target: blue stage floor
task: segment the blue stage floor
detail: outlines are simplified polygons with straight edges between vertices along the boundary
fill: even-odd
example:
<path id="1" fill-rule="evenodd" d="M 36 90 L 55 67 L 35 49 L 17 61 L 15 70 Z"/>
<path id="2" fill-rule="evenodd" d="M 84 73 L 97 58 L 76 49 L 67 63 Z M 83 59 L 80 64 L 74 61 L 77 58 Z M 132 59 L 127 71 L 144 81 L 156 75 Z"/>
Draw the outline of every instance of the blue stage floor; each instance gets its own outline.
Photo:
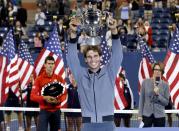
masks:
<path id="1" fill-rule="evenodd" d="M 179 127 L 170 127 L 172 128 L 168 127 L 161 127 L 163 128 L 158 127 L 146 128 L 125 128 L 119 127 L 121 128 L 116 128 L 116 130 L 114 131 L 179 131 Z"/>

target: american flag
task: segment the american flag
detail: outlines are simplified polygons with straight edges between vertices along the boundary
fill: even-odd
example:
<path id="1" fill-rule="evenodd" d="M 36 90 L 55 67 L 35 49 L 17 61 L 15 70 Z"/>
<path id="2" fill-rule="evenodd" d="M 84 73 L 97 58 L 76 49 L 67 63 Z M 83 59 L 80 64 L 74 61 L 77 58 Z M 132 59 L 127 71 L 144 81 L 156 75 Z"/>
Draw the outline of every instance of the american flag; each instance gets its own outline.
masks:
<path id="1" fill-rule="evenodd" d="M 19 83 L 20 81 L 21 90 L 24 90 L 26 88 L 29 81 L 30 76 L 33 72 L 34 66 L 33 67 L 34 63 L 32 57 L 27 46 L 24 42 L 25 41 L 21 41 L 18 54 L 19 56 L 18 62 L 19 64 L 19 73 L 20 79 Z M 25 98 L 27 94 L 25 93 L 23 93 L 22 96 L 22 98 Z M 16 95 L 19 96 L 20 96 L 20 92 L 17 92 Z"/>
<path id="2" fill-rule="evenodd" d="M 179 109 L 179 29 L 177 29 L 172 39 L 171 39 L 169 48 L 166 56 L 164 62 L 165 66 L 164 71 L 164 76 L 167 80 L 170 88 L 170 95 L 175 108 L 178 109 Z"/>
<path id="3" fill-rule="evenodd" d="M 62 53 L 60 45 L 60 42 L 56 26 L 54 26 L 53 32 L 52 32 L 50 37 L 48 41 L 49 42 L 46 42 L 45 46 L 42 50 L 38 56 L 38 57 L 35 63 L 35 72 L 37 77 L 41 71 L 43 67 L 44 61 L 45 63 L 45 58 L 50 55 L 52 55 L 54 57 L 55 61 L 55 74 L 62 76 L 62 78 L 66 79 L 65 78 L 64 64 L 63 60 L 62 55 Z"/>
<path id="4" fill-rule="evenodd" d="M 4 105 L 2 104 L 4 103 L 6 98 L 5 91 L 5 86 L 4 82 L 6 79 L 6 74 L 7 76 L 6 72 L 7 66 L 8 63 L 6 62 L 8 62 L 6 57 L 5 57 L 0 54 L 0 64 L 1 62 L 0 67 L 0 105 Z"/>
<path id="5" fill-rule="evenodd" d="M 115 96 L 114 103 L 115 109 L 121 109 L 121 110 L 125 108 L 126 106 L 127 108 L 127 102 L 124 96 L 123 91 L 124 93 L 124 88 L 122 83 L 119 77 L 119 73 L 123 72 L 124 71 L 122 67 L 120 67 L 116 77 L 114 91 Z M 101 46 L 102 54 L 102 66 L 107 65 L 105 64 L 109 63 L 109 60 L 111 56 L 111 52 L 108 46 L 107 47 L 107 43 L 104 36 L 101 36 L 101 38 L 102 42 L 100 46 Z"/>
<path id="6" fill-rule="evenodd" d="M 155 61 L 154 58 L 147 45 L 145 41 L 141 38 L 139 38 L 139 43 L 142 56 L 142 59 L 140 63 L 138 75 L 139 83 L 139 88 L 138 90 L 140 94 L 140 92 L 141 86 L 144 79 L 149 78 L 151 78 L 152 74 L 152 64 L 156 62 Z"/>
<path id="7" fill-rule="evenodd" d="M 15 52 L 14 42 L 13 37 L 12 30 L 9 30 L 5 39 L 4 42 L 1 52 L 1 54 L 7 58 L 8 60 L 8 65 L 6 71 L 5 69 L 6 75 L 6 79 L 4 85 L 5 83 L 5 94 L 7 97 L 8 91 L 9 93 L 9 88 L 11 88 L 11 89 L 14 93 L 18 91 L 19 89 L 19 75 L 18 60 L 18 56 Z"/>
<path id="8" fill-rule="evenodd" d="M 111 53 L 109 47 L 108 48 L 107 43 L 104 36 L 102 34 L 101 39 L 102 41 L 100 45 L 101 46 L 102 54 L 102 60 L 101 64 L 104 65 L 106 65 L 108 63 L 111 56 Z"/>
<path id="9" fill-rule="evenodd" d="M 62 56 L 62 50 L 61 52 L 60 42 L 57 30 L 57 28 L 55 25 L 54 28 L 51 34 L 49 39 L 46 43 L 45 46 L 40 53 L 37 58 L 35 62 L 35 75 L 37 76 L 43 71 L 43 67 L 46 57 L 49 56 L 49 55 L 54 57 L 55 61 L 55 66 L 54 73 L 62 77 L 64 80 L 65 81 L 65 71 L 64 64 Z M 67 101 L 67 97 L 66 100 L 63 102 L 61 104 L 62 108 L 66 103 Z M 67 83 L 63 83 L 65 84 Z"/>
<path id="10" fill-rule="evenodd" d="M 123 110 L 126 106 L 127 108 L 128 104 L 125 98 L 124 93 L 124 87 L 122 81 L 120 79 L 119 74 L 123 72 L 124 69 L 121 67 L 120 67 L 116 77 L 115 83 L 115 87 L 114 90 L 115 96 L 114 103 L 115 109 L 120 110 L 118 109 Z"/>
<path id="11" fill-rule="evenodd" d="M 125 97 L 124 94 L 124 86 L 121 80 L 120 79 L 119 74 L 121 73 L 125 76 L 126 80 L 125 81 L 127 85 L 128 89 L 129 87 L 129 91 L 131 98 L 131 109 L 135 108 L 134 107 L 134 98 L 132 90 L 130 87 L 130 85 L 128 79 L 126 78 L 126 74 L 124 68 L 122 67 L 120 67 L 118 73 L 116 77 L 115 86 L 115 99 L 114 101 L 115 109 L 120 110 L 121 110 L 128 106 L 129 103 L 127 102 Z"/>

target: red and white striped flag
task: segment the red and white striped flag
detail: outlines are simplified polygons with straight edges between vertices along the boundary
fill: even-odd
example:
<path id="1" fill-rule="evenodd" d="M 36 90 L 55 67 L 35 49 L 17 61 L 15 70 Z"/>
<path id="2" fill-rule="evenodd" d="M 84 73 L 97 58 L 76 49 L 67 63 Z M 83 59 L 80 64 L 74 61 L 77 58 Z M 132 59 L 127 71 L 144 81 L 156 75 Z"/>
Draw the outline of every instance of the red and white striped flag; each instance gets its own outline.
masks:
<path id="1" fill-rule="evenodd" d="M 143 80 L 147 78 L 151 78 L 152 74 L 152 65 L 155 61 L 152 54 L 149 49 L 147 45 L 142 38 L 139 38 L 139 43 L 142 56 L 142 59 L 140 63 L 138 75 L 139 82 L 139 86 L 138 91 L 140 95 L 140 91 Z"/>
<path id="2" fill-rule="evenodd" d="M 40 53 L 37 58 L 35 62 L 35 76 L 38 76 L 42 71 L 43 73 L 43 66 L 45 62 L 46 57 L 49 56 L 49 55 L 54 57 L 55 61 L 55 66 L 54 73 L 62 77 L 64 80 L 65 81 L 65 76 L 66 78 L 64 64 L 62 56 L 62 50 L 61 52 L 60 42 L 56 26 L 54 26 L 53 32 L 52 32 L 50 37 L 48 41 L 46 42 L 45 46 Z M 66 106 L 67 102 L 67 97 L 64 102 L 61 103 L 61 107 Z M 64 83 L 64 84 L 65 85 L 67 83 Z"/>
<path id="3" fill-rule="evenodd" d="M 5 84 L 7 72 L 6 73 L 7 69 L 7 65 L 8 63 L 7 58 L 1 55 L 0 56 L 0 105 L 3 105 L 6 99 L 5 90 Z"/>
<path id="4" fill-rule="evenodd" d="M 26 89 L 29 82 L 30 77 L 33 72 L 34 66 L 33 67 L 34 63 L 32 57 L 29 50 L 28 49 L 27 45 L 22 41 L 21 41 L 19 50 L 18 54 L 19 56 L 18 60 L 19 66 L 19 78 L 20 76 L 19 82 L 21 89 L 22 90 Z M 25 99 L 27 95 L 27 93 L 23 93 L 22 95 L 22 99 Z M 16 96 L 20 96 L 20 92 L 18 92 L 20 91 L 16 92 Z"/>
<path id="5" fill-rule="evenodd" d="M 114 103 L 115 109 L 120 110 L 121 110 L 128 106 L 127 100 L 125 99 L 124 92 L 124 86 L 121 80 L 120 79 L 119 74 L 124 71 L 124 69 L 120 67 L 116 77 L 114 90 L 115 96 Z"/>
<path id="6" fill-rule="evenodd" d="M 8 65 L 5 72 L 7 72 L 6 79 L 4 85 L 5 83 L 5 94 L 7 97 L 8 91 L 9 93 L 9 88 L 11 88 L 11 89 L 15 94 L 19 89 L 19 73 L 18 60 L 18 56 L 15 52 L 14 42 L 13 37 L 12 30 L 9 30 L 5 39 L 4 42 L 1 52 L 1 54 L 7 58 L 8 60 Z"/>
<path id="7" fill-rule="evenodd" d="M 164 76 L 168 82 L 170 89 L 170 93 L 171 99 L 175 108 L 175 109 L 179 109 L 179 30 L 177 29 L 172 39 L 171 39 L 169 48 L 166 56 L 164 62 L 165 66 L 164 71 Z"/>
<path id="8" fill-rule="evenodd" d="M 114 91 L 115 96 L 114 103 L 115 109 L 119 109 L 121 110 L 125 108 L 125 106 L 126 108 L 128 104 L 125 98 L 124 93 L 124 88 L 122 83 L 119 77 L 119 73 L 121 73 L 125 72 L 123 68 L 120 67 L 116 77 Z M 108 63 L 111 56 L 111 53 L 109 47 L 108 48 L 107 43 L 105 37 L 101 36 L 102 42 L 100 46 L 101 46 L 102 54 L 102 66 L 107 64 Z"/>

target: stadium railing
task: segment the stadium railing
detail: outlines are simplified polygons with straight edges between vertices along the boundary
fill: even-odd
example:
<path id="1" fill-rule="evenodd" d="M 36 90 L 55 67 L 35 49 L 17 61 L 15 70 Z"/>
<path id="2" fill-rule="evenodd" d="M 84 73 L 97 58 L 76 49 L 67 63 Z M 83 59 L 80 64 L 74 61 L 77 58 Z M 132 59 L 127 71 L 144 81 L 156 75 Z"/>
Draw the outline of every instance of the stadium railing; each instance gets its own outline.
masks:
<path id="1" fill-rule="evenodd" d="M 128 114 L 132 114 L 132 116 L 130 120 L 130 127 L 137 128 L 138 128 L 139 124 L 138 117 L 138 110 L 114 110 L 114 113 Z M 61 109 L 61 125 L 62 131 L 66 131 L 67 129 L 67 119 L 65 113 L 70 112 L 81 112 L 81 109 L 77 109 L 63 108 L 65 109 Z M 168 123 L 167 122 L 168 118 L 167 115 L 168 113 L 172 114 L 172 127 L 179 127 L 179 110 L 174 110 L 174 109 L 172 110 L 165 110 L 166 116 L 166 127 L 168 127 Z M 40 109 L 38 108 L 33 108 L 17 107 L 0 107 L 0 111 L 22 111 L 23 113 L 27 111 L 40 111 Z M 12 113 L 11 126 L 10 124 L 12 130 L 16 131 L 18 128 L 18 124 L 17 115 L 14 113 Z M 35 128 L 34 120 L 33 120 L 31 128 L 32 131 L 36 131 L 36 126 Z M 6 125 L 5 121 L 4 123 L 1 123 L 4 129 L 5 129 Z M 124 127 L 124 125 L 122 122 L 121 127 Z M 4 115 L 5 117 L 5 112 Z"/>

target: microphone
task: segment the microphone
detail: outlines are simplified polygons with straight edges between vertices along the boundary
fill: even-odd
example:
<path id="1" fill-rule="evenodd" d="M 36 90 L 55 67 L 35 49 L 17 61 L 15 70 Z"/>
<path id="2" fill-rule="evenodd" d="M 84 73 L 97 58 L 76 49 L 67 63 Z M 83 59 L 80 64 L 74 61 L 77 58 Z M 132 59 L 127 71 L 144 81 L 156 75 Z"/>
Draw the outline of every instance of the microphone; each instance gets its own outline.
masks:
<path id="1" fill-rule="evenodd" d="M 158 86 L 160 82 L 160 77 L 156 77 L 155 80 L 155 86 Z"/>
<path id="2" fill-rule="evenodd" d="M 157 96 L 159 93 L 159 87 L 158 86 L 160 82 L 160 77 L 156 77 L 155 80 L 154 92 Z"/>

